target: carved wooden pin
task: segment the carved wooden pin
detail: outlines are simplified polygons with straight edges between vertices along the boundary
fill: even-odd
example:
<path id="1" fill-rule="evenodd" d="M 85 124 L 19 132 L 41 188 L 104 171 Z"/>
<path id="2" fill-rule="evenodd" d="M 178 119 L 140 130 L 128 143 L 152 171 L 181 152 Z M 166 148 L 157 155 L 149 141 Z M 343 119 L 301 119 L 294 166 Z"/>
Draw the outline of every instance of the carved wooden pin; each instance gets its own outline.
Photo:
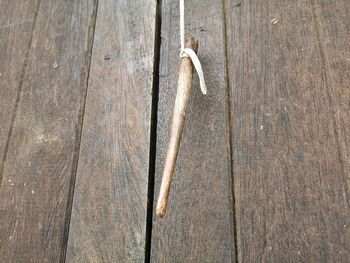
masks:
<path id="1" fill-rule="evenodd" d="M 176 161 L 184 126 L 185 119 L 188 108 L 192 88 L 192 84 L 194 68 L 191 58 L 187 57 L 182 57 L 181 60 L 179 70 L 178 86 L 177 91 L 173 116 L 171 127 L 170 136 L 167 153 L 163 175 L 161 185 L 156 211 L 157 216 L 162 217 L 165 215 L 166 211 L 171 184 L 173 179 Z M 188 37 L 185 44 L 185 48 L 189 48 L 196 52 L 198 48 L 198 41 L 192 37 Z"/>

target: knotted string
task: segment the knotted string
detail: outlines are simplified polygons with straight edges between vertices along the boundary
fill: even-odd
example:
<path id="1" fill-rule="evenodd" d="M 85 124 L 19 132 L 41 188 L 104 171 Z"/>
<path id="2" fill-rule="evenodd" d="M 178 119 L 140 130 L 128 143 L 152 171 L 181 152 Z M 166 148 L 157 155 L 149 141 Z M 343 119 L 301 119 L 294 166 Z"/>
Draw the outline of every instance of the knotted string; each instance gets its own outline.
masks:
<path id="1" fill-rule="evenodd" d="M 184 14 L 184 0 L 180 0 L 180 29 L 181 47 L 180 58 L 188 57 L 191 59 L 194 66 L 199 77 L 200 83 L 200 87 L 203 94 L 205 95 L 207 94 L 207 90 L 204 78 L 204 75 L 202 67 L 197 55 L 191 48 L 185 48 L 185 35 Z"/>

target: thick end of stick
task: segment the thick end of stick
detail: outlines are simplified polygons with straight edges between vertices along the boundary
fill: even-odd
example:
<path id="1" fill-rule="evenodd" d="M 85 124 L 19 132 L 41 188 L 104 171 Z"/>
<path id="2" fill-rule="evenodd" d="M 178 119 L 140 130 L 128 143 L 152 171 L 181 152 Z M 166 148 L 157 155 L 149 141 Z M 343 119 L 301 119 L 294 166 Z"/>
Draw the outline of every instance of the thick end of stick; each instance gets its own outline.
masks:
<path id="1" fill-rule="evenodd" d="M 181 59 L 179 73 L 178 86 L 172 122 L 169 142 L 163 175 L 159 196 L 156 209 L 156 213 L 158 217 L 164 217 L 167 207 L 169 194 L 174 173 L 176 161 L 184 126 L 185 118 L 187 111 L 192 88 L 193 72 L 194 67 L 190 58 L 185 57 Z M 198 48 L 198 41 L 192 37 L 188 37 L 186 40 L 185 47 L 190 48 L 196 52 Z"/>

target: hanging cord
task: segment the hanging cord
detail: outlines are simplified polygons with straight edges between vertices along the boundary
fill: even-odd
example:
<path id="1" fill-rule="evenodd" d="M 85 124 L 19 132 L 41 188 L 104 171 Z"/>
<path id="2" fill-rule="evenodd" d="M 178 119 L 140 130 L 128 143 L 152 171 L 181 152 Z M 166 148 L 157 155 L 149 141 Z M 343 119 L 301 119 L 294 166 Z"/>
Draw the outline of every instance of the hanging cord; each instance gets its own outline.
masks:
<path id="1" fill-rule="evenodd" d="M 200 87 L 203 94 L 205 95 L 207 94 L 207 90 L 204 78 L 204 75 L 202 67 L 197 55 L 191 48 L 185 48 L 185 35 L 184 14 L 184 0 L 180 0 L 180 29 L 181 47 L 180 58 L 188 57 L 191 59 L 194 66 L 199 77 L 200 83 Z"/>

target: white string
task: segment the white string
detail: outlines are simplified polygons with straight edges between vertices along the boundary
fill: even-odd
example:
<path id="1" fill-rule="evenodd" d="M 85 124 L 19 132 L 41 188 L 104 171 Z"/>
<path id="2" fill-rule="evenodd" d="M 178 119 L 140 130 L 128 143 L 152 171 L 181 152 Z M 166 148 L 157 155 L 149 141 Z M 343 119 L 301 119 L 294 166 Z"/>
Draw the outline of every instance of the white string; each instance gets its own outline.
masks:
<path id="1" fill-rule="evenodd" d="M 185 28 L 184 23 L 184 0 L 180 0 L 180 30 L 181 46 L 181 53 L 184 49 L 184 41 L 185 43 L 184 37 L 185 33 L 184 30 L 185 32 L 184 26 Z"/>
<path id="2" fill-rule="evenodd" d="M 181 58 L 185 57 L 189 57 L 191 59 L 194 66 L 199 77 L 200 83 L 200 87 L 203 94 L 205 95 L 207 94 L 207 90 L 204 78 L 204 75 L 202 67 L 198 57 L 196 53 L 190 48 L 185 48 L 185 35 L 184 14 L 184 0 L 180 0 L 180 31 L 181 49 L 180 56 Z"/>

